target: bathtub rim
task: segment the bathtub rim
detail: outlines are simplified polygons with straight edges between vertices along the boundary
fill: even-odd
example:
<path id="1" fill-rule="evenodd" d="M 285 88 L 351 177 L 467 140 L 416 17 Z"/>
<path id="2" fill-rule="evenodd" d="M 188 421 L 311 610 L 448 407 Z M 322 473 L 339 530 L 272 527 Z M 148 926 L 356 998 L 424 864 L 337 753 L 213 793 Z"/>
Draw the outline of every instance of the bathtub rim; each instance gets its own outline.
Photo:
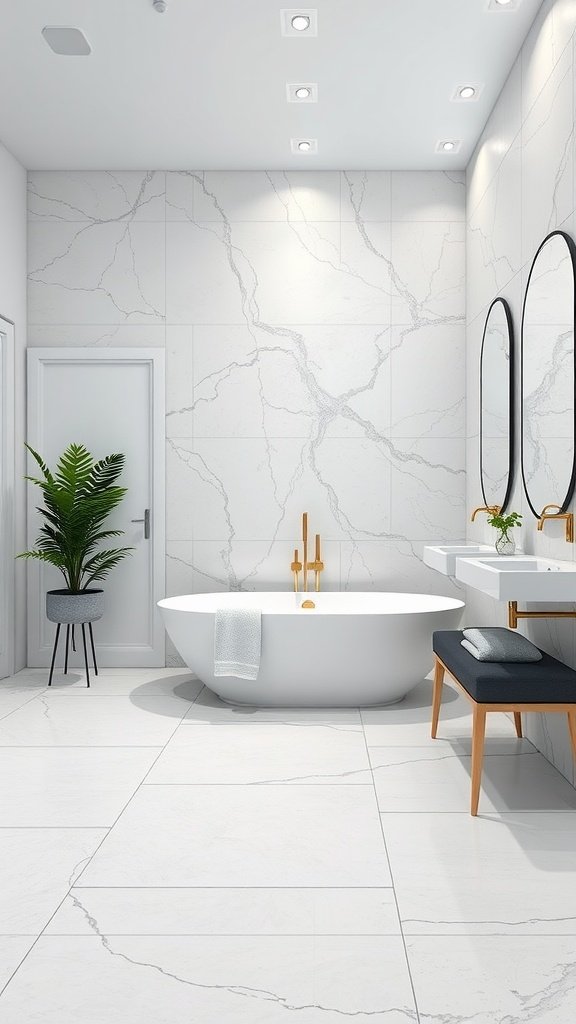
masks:
<path id="1" fill-rule="evenodd" d="M 157 606 L 164 612 L 176 612 L 188 614 L 215 615 L 217 610 L 225 605 L 222 599 L 233 597 L 249 598 L 282 597 L 286 598 L 286 605 L 281 607 L 265 607 L 265 601 L 255 601 L 251 606 L 247 600 L 240 602 L 238 607 L 259 607 L 263 616 L 292 616 L 303 613 L 309 617 L 328 616 L 397 617 L 432 614 L 465 609 L 466 603 L 463 599 L 434 594 L 422 594 L 404 591 L 329 591 L 318 594 L 314 592 L 295 594 L 289 591 L 269 591 L 241 592 L 210 592 L 199 594 L 183 594 L 157 601 Z M 377 598 L 417 598 L 422 600 L 423 605 L 412 607 L 380 607 L 376 605 Z M 303 600 L 312 599 L 322 604 L 325 598 L 329 599 L 331 606 L 304 610 L 301 606 Z M 332 599 L 338 596 L 351 599 L 351 604 L 346 604 L 343 599 L 341 608 Z M 365 606 L 353 607 L 354 597 L 361 597 Z M 366 606 L 368 598 L 375 598 L 375 607 Z M 193 601 L 196 606 L 183 606 L 177 602 Z M 232 601 L 228 607 L 235 607 Z"/>

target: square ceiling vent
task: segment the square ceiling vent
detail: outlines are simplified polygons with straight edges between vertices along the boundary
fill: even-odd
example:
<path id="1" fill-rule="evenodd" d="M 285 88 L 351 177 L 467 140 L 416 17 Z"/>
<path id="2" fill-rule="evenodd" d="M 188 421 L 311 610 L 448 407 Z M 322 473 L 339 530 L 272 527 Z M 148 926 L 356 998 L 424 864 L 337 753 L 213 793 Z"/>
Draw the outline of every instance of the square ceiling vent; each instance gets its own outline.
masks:
<path id="1" fill-rule="evenodd" d="M 67 26 L 45 26 L 42 30 L 42 34 L 45 40 L 53 52 L 59 55 L 76 56 L 85 56 L 91 54 L 91 47 L 84 33 L 78 28 Z"/>

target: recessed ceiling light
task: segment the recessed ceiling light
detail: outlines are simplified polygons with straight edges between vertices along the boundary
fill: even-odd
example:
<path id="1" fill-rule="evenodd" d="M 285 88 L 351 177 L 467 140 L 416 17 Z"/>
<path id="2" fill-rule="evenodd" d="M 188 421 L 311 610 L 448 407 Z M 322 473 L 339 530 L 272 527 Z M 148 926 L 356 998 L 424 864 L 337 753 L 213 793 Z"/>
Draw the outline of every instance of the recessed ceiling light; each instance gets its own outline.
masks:
<path id="1" fill-rule="evenodd" d="M 59 55 L 78 56 L 84 56 L 91 54 L 91 47 L 83 32 L 78 28 L 67 26 L 45 26 L 42 30 L 43 37 L 54 53 Z"/>
<path id="2" fill-rule="evenodd" d="M 483 90 L 483 84 L 467 82 L 463 84 L 459 84 L 455 87 L 451 97 L 452 102 L 469 102 L 478 100 Z"/>
<path id="3" fill-rule="evenodd" d="M 295 83 L 287 83 L 286 87 L 287 101 L 294 103 L 316 103 L 318 99 L 318 87 L 317 83 L 308 83 L 299 82 Z"/>
<path id="4" fill-rule="evenodd" d="M 522 0 L 488 0 L 488 10 L 497 11 L 516 11 Z"/>
<path id="5" fill-rule="evenodd" d="M 313 155 L 318 153 L 318 144 L 317 139 L 307 138 L 299 138 L 297 139 L 291 139 L 291 149 L 293 154 L 300 155 Z"/>
<path id="6" fill-rule="evenodd" d="M 306 38 L 317 35 L 318 25 L 318 13 L 316 9 L 308 9 L 294 8 L 292 9 L 282 9 L 280 12 L 282 35 L 286 36 Z"/>
<path id="7" fill-rule="evenodd" d="M 460 140 L 445 139 L 447 140 L 440 140 L 436 145 L 436 153 L 453 154 L 458 153 L 462 145 Z"/>

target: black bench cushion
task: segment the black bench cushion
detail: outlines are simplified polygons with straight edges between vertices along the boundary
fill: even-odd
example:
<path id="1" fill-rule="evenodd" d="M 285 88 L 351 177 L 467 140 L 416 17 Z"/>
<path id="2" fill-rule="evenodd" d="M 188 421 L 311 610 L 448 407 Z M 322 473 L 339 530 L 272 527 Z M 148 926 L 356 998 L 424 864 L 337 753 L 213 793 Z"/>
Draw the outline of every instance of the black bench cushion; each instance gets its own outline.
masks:
<path id="1" fill-rule="evenodd" d="M 480 703 L 551 703 L 576 702 L 576 671 L 544 652 L 541 661 L 533 663 L 480 662 L 460 645 L 464 634 L 459 630 L 433 632 L 433 650 L 473 698 Z"/>

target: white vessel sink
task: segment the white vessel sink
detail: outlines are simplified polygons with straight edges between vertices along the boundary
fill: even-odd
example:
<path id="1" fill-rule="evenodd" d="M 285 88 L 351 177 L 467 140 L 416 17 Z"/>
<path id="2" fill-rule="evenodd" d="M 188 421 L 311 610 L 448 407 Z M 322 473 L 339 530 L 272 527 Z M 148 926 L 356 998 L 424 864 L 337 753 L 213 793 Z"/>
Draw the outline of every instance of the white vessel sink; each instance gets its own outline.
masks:
<path id="1" fill-rule="evenodd" d="M 458 580 L 500 601 L 545 602 L 576 602 L 576 562 L 552 560 L 535 556 L 516 555 L 509 557 L 496 557 L 457 559 L 456 576 Z"/>
<path id="2" fill-rule="evenodd" d="M 426 565 L 445 575 L 454 576 L 456 571 L 456 561 L 462 558 L 479 557 L 485 555 L 494 555 L 494 548 L 488 545 L 463 543 L 455 544 L 428 546 L 424 547 L 423 554 L 423 560 Z"/>

